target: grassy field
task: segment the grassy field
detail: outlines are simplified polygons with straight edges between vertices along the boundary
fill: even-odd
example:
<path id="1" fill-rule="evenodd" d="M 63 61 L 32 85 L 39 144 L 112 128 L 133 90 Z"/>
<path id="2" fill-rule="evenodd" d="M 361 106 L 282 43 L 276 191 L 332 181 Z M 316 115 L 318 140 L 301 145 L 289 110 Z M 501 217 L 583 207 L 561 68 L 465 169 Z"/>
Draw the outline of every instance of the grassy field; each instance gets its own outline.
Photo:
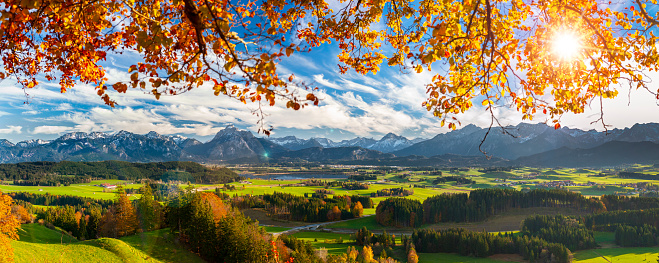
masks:
<path id="1" fill-rule="evenodd" d="M 300 232 L 297 232 L 291 235 L 300 239 L 311 242 L 315 248 L 323 248 L 327 249 L 329 255 L 338 255 L 346 252 L 346 251 L 349 246 L 355 246 L 355 244 L 350 242 L 350 234 L 344 234 L 324 232 L 309 232 L 304 231 Z M 342 238 L 344 242 L 342 243 L 337 243 L 336 240 Z"/>
<path id="2" fill-rule="evenodd" d="M 443 253 L 418 253 L 419 259 L 419 263 L 432 263 L 436 262 L 455 263 L 480 263 L 503 262 L 509 262 L 507 261 L 502 261 L 494 259 L 486 258 L 480 258 L 464 256 L 461 256 L 457 254 Z"/>
<path id="3" fill-rule="evenodd" d="M 388 179 L 386 183 L 378 183 L 374 180 L 370 181 L 370 188 L 366 190 L 348 190 L 336 187 L 329 187 L 338 195 L 369 195 L 375 191 L 390 188 L 397 188 L 414 189 L 414 195 L 407 197 L 421 201 L 429 197 L 443 193 L 467 192 L 479 188 L 495 188 L 505 179 L 509 182 L 514 182 L 531 173 L 540 173 L 541 175 L 534 179 L 522 179 L 530 183 L 513 186 L 519 190 L 525 188 L 536 189 L 532 182 L 547 182 L 557 180 L 570 180 L 576 183 L 585 183 L 590 182 L 611 184 L 606 186 L 572 186 L 567 189 L 580 192 L 585 195 L 594 196 L 618 192 L 627 193 L 632 192 L 633 188 L 618 186 L 613 184 L 643 182 L 648 180 L 625 179 L 611 176 L 602 177 L 590 176 L 600 172 L 583 169 L 543 169 L 521 168 L 505 172 L 499 172 L 481 173 L 474 169 L 464 172 L 457 171 L 451 172 L 443 170 L 443 176 L 468 176 L 477 183 L 470 185 L 458 185 L 454 182 L 449 182 L 433 186 L 432 182 L 437 176 L 424 175 L 420 172 L 400 171 L 381 176 L 380 179 Z M 0 189 L 4 192 L 22 191 L 37 193 L 48 193 L 62 195 L 74 195 L 102 199 L 112 199 L 116 196 L 111 192 L 103 192 L 103 188 L 93 185 L 99 185 L 103 183 L 122 185 L 126 188 L 140 188 L 140 184 L 131 184 L 127 181 L 115 180 L 102 180 L 88 183 L 57 187 L 0 185 Z M 325 187 L 315 186 L 286 186 L 300 183 L 304 180 L 281 180 L 247 179 L 252 184 L 243 184 L 239 182 L 230 183 L 236 186 L 236 191 L 225 191 L 231 195 L 255 195 L 270 194 L 274 192 L 283 192 L 298 195 L 310 194 L 317 190 Z M 212 190 L 223 185 L 195 185 L 205 190 Z M 376 205 L 387 197 L 379 197 L 373 199 Z M 397 176 L 403 174 L 411 174 L 408 178 L 402 179 Z M 426 188 L 412 187 L 416 185 L 427 187 L 431 186 L 434 188 Z M 366 210 L 364 214 L 371 214 L 375 212 Z M 325 179 L 329 181 L 342 180 L 344 179 Z M 132 195 L 133 200 L 140 195 Z M 642 168 L 653 170 L 647 166 Z"/>
<path id="4" fill-rule="evenodd" d="M 138 184 L 131 184 L 127 181 L 115 180 L 100 180 L 90 182 L 92 183 L 74 184 L 67 186 L 24 186 L 4 185 L 0 185 L 0 190 L 5 193 L 14 192 L 29 192 L 39 194 L 48 193 L 58 195 L 71 195 L 94 198 L 97 199 L 114 199 L 116 195 L 112 192 L 103 192 L 104 188 L 95 185 L 99 185 L 103 183 L 121 185 L 125 188 L 139 188 L 142 186 Z M 140 198 L 138 194 L 134 195 L 131 195 L 131 199 L 135 199 Z"/>
<path id="5" fill-rule="evenodd" d="M 58 231 L 49 229 L 38 224 L 25 224 L 19 232 L 20 239 L 12 242 L 16 262 L 34 263 L 41 262 L 127 262 L 204 262 L 200 258 L 175 244 L 166 235 L 166 229 L 118 239 L 104 238 L 86 241 L 80 241 L 62 234 Z"/>
<path id="6" fill-rule="evenodd" d="M 173 242 L 166 229 L 118 239 L 106 238 L 81 242 L 36 224 L 24 225 L 20 241 L 13 241 L 18 262 L 198 262 L 204 261 Z M 474 169 L 467 171 L 443 171 L 443 176 L 467 176 L 477 183 L 470 185 L 458 185 L 454 181 L 433 186 L 432 182 L 437 176 L 425 175 L 417 171 L 398 171 L 378 177 L 388 182 L 372 180 L 368 190 L 348 190 L 337 187 L 328 187 L 337 195 L 357 195 L 368 196 L 378 190 L 393 188 L 413 189 L 414 194 L 406 198 L 422 201 L 429 197 L 444 193 L 466 193 L 478 188 L 498 188 L 505 178 L 507 183 L 523 181 L 528 182 L 511 187 L 518 190 L 538 188 L 534 183 L 561 180 L 570 180 L 578 184 L 593 182 L 608 185 L 596 186 L 570 186 L 566 189 L 590 196 L 618 193 L 632 193 L 633 189 L 618 184 L 643 182 L 648 180 L 624 179 L 613 176 L 595 177 L 601 171 L 584 169 L 551 169 L 517 168 L 510 171 L 481 173 Z M 659 248 L 620 248 L 614 245 L 612 233 L 595 232 L 596 241 L 601 245 L 600 249 L 579 251 L 575 253 L 575 262 L 606 262 L 602 256 L 613 262 L 656 262 Z M 568 209 L 548 208 L 530 208 L 510 211 L 496 215 L 483 222 L 458 224 L 450 223 L 427 225 L 422 227 L 438 229 L 453 227 L 461 227 L 476 231 L 510 231 L 519 229 L 519 223 L 527 216 L 533 214 L 556 214 L 575 215 L 581 212 Z M 105 183 L 123 185 L 127 188 L 138 188 L 142 185 L 116 180 L 105 180 L 59 187 L 0 185 L 2 192 L 24 191 L 42 194 L 74 195 L 102 199 L 115 199 L 115 193 L 103 192 L 103 188 L 94 185 Z M 324 188 L 319 186 L 291 186 L 302 182 L 302 180 L 289 180 L 285 181 L 256 179 L 248 179 L 252 184 L 232 183 L 236 187 L 236 191 L 224 191 L 230 195 L 258 195 L 276 192 L 289 193 L 302 196 Z M 315 248 L 326 248 L 329 254 L 344 254 L 348 246 L 354 246 L 348 234 L 320 232 L 297 232 L 292 235 L 311 242 Z M 489 258 L 475 258 L 443 253 L 431 254 L 419 253 L 420 262 L 497 262 L 520 260 L 514 255 L 499 255 Z M 268 232 L 278 232 L 309 223 L 272 220 L 261 210 L 249 209 L 245 214 L 269 226 L 262 226 Z M 401 229 L 381 227 L 372 216 L 324 226 L 325 228 L 355 230 L 366 227 L 370 230 L 386 230 L 392 232 Z M 195 185 L 202 190 L 212 190 L 223 185 Z M 375 208 L 364 209 L 364 215 L 375 214 Z M 387 197 L 373 198 L 375 206 Z M 527 176 L 536 173 L 541 174 L 534 179 Z M 651 171 L 657 171 L 649 167 L 636 167 Z M 401 179 L 402 173 L 412 175 Z M 341 237 L 344 243 L 336 242 Z M 132 195 L 133 200 L 140 195 Z M 342 179 L 325 179 L 329 181 Z"/>
<path id="7" fill-rule="evenodd" d="M 154 231 L 141 233 L 136 235 L 119 238 L 122 241 L 145 254 L 161 262 L 193 262 L 191 263 L 200 262 L 206 262 L 195 254 L 191 253 L 175 243 L 169 233 L 169 229 L 162 229 Z"/>
<path id="8" fill-rule="evenodd" d="M 379 225 L 376 221 L 375 216 L 370 216 L 362 218 L 347 221 L 330 224 L 324 226 L 325 228 L 334 229 L 352 229 L 357 230 L 365 227 L 370 230 L 391 229 L 398 229 L 391 227 L 386 227 Z"/>
<path id="9" fill-rule="evenodd" d="M 602 246 L 609 245 L 615 245 L 615 233 L 613 232 L 603 232 L 595 231 L 594 234 L 595 241 Z"/>
<path id="10" fill-rule="evenodd" d="M 641 247 L 637 248 L 609 248 L 597 249 L 578 251 L 574 253 L 574 262 L 585 263 L 606 263 L 607 261 L 612 262 L 648 262 L 653 263 L 659 261 L 659 247 Z"/>
<path id="11" fill-rule="evenodd" d="M 276 233 L 285 231 L 290 229 L 292 228 L 286 227 L 268 226 L 260 226 L 263 228 L 269 233 Z"/>

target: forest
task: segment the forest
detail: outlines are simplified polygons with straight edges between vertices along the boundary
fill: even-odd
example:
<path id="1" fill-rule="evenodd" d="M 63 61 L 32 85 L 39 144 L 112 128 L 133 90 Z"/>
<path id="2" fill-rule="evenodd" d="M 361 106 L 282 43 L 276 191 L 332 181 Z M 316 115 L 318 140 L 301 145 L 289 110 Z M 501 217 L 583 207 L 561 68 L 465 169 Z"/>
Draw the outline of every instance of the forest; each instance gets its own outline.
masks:
<path id="1" fill-rule="evenodd" d="M 177 181 L 213 184 L 233 182 L 241 179 L 236 173 L 226 168 L 214 168 L 206 167 L 194 162 L 183 162 L 179 161 L 148 163 L 133 163 L 121 161 L 79 162 L 61 161 L 63 162 L 38 162 L 7 164 L 0 164 L 0 179 L 13 181 L 15 185 L 44 186 L 52 186 L 67 185 L 77 183 L 88 183 L 93 179 L 110 179 L 131 180 L 146 179 L 168 181 Z"/>
<path id="2" fill-rule="evenodd" d="M 221 198 L 212 193 L 190 191 L 193 189 L 181 190 L 180 195 L 167 201 L 164 206 L 153 199 L 150 187 L 144 186 L 141 190 L 141 198 L 130 202 L 122 188 L 118 189 L 115 199 L 110 207 L 104 208 L 94 203 L 83 206 L 62 205 L 46 209 L 37 209 L 37 220 L 51 227 L 58 227 L 70 233 L 79 240 L 85 240 L 106 237 L 116 238 L 169 227 L 171 232 L 190 250 L 210 262 L 265 262 L 274 256 L 287 260 L 292 257 L 310 259 L 305 262 L 320 262 L 307 242 L 300 241 L 292 237 L 288 237 L 275 240 L 254 222 L 229 204 L 224 203 Z M 285 248 L 290 246 L 291 253 Z"/>
<path id="3" fill-rule="evenodd" d="M 561 244 L 548 242 L 540 238 L 527 235 L 517 236 L 510 234 L 493 234 L 485 232 L 475 232 L 463 229 L 452 229 L 438 230 L 423 229 L 419 230 L 415 230 L 409 239 L 409 243 L 404 236 L 404 243 L 414 246 L 418 252 L 425 253 L 457 253 L 461 255 L 472 255 L 478 257 L 485 257 L 496 254 L 521 254 L 523 258 L 532 262 L 571 262 L 571 251 Z"/>
<path id="4" fill-rule="evenodd" d="M 363 215 L 363 208 L 373 208 L 373 201 L 368 197 L 355 195 L 351 196 L 340 196 L 336 195 L 331 198 L 304 197 L 286 193 L 276 192 L 272 194 L 266 194 L 255 198 L 260 198 L 265 204 L 265 208 L 271 216 L 290 220 L 308 222 L 320 222 L 342 220 L 360 217 Z M 259 204 L 259 201 L 254 202 Z M 256 207 L 256 204 L 251 207 Z"/>
<path id="5" fill-rule="evenodd" d="M 595 198 L 587 198 L 578 193 L 557 189 L 546 190 L 542 189 L 535 189 L 527 192 L 511 189 L 476 189 L 468 194 L 464 193 L 446 194 L 437 195 L 426 199 L 423 203 L 424 217 L 424 222 L 428 223 L 449 222 L 470 222 L 481 221 L 493 215 L 515 208 L 542 207 L 571 207 L 591 212 L 603 211 L 606 209 L 601 201 Z"/>

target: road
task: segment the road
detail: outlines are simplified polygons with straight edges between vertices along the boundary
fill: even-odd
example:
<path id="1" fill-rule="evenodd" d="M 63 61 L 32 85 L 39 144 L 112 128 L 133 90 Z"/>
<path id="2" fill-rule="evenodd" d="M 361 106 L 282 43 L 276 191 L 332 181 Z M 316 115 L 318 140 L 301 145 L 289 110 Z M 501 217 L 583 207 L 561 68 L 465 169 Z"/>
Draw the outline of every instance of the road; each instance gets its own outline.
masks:
<path id="1" fill-rule="evenodd" d="M 283 234 L 293 233 L 299 231 L 305 230 L 310 231 L 317 231 L 320 226 L 322 226 L 335 223 L 349 221 L 354 220 L 366 217 L 373 216 L 373 214 L 369 215 L 366 215 L 362 217 L 337 221 L 334 221 L 319 223 L 297 227 L 292 228 L 288 230 L 280 232 L 270 233 L 274 236 L 277 236 Z M 323 231 L 325 231 L 341 233 L 341 231 L 339 231 L 331 229 L 323 229 Z"/>

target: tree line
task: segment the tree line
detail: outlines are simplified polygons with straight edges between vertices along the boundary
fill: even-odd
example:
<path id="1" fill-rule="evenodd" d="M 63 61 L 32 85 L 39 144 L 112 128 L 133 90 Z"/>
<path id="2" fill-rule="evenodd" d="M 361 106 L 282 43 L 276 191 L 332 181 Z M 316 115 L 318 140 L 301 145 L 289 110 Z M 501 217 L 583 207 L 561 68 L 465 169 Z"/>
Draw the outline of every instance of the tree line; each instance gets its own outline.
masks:
<path id="1" fill-rule="evenodd" d="M 614 195 L 604 195 L 599 198 L 604 204 L 608 211 L 625 210 L 631 210 L 648 209 L 659 208 L 659 198 L 649 197 L 633 197 Z"/>
<path id="2" fill-rule="evenodd" d="M 425 253 L 457 253 L 464 256 L 487 257 L 496 254 L 520 254 L 526 260 L 533 262 L 571 262 L 572 259 L 571 252 L 567 247 L 559 243 L 551 243 L 541 238 L 527 235 L 497 234 L 493 234 L 485 232 L 475 232 L 460 228 L 460 229 L 451 228 L 440 230 L 426 229 L 414 230 L 408 242 L 408 237 L 403 236 L 402 241 L 409 246 L 413 246 L 418 252 Z"/>
<path id="3" fill-rule="evenodd" d="M 616 228 L 615 235 L 615 244 L 624 247 L 652 247 L 658 245 L 657 240 L 659 233 L 656 227 L 646 224 L 641 225 L 643 226 L 638 226 L 620 225 Z"/>
<path id="4" fill-rule="evenodd" d="M 445 193 L 425 199 L 419 209 L 420 201 L 391 198 L 381 202 L 376 211 L 376 219 L 380 224 L 388 226 L 406 226 L 416 227 L 423 223 L 432 224 L 442 222 L 475 222 L 484 220 L 493 215 L 515 208 L 544 207 L 569 207 L 596 214 L 586 217 L 586 226 L 590 229 L 596 224 L 609 223 L 614 225 L 621 223 L 615 220 L 626 213 L 622 212 L 618 214 L 602 213 L 608 210 L 637 209 L 646 209 L 645 212 L 631 212 L 643 214 L 633 218 L 629 218 L 630 222 L 637 222 L 633 225 L 640 225 L 647 223 L 659 228 L 659 216 L 655 214 L 659 209 L 653 209 L 659 206 L 659 199 L 646 197 L 621 197 L 613 195 L 605 195 L 598 199 L 593 197 L 589 198 L 582 196 L 581 194 L 560 189 L 537 189 L 526 192 L 512 189 L 477 189 L 468 193 Z M 649 222 L 645 217 L 651 217 L 658 220 Z M 597 223 L 592 222 L 594 219 Z"/>
<path id="5" fill-rule="evenodd" d="M 385 226 L 408 227 L 418 227 L 422 225 L 423 221 L 423 215 L 424 211 L 420 201 L 399 197 L 394 197 L 381 201 L 376 208 L 376 221 L 380 224 Z"/>
<path id="6" fill-rule="evenodd" d="M 521 227 L 521 231 L 526 234 L 543 239 L 549 242 L 562 244 L 572 251 L 593 248 L 597 245 L 593 236 L 593 231 L 588 229 L 576 219 L 566 217 L 562 215 L 536 215 L 525 218 L 522 223 Z"/>
<path id="7" fill-rule="evenodd" d="M 287 193 L 276 192 L 272 194 L 263 194 L 260 198 L 265 204 L 266 211 L 272 216 L 283 218 L 296 221 L 313 222 L 320 222 L 349 219 L 363 216 L 363 208 L 373 208 L 373 201 L 368 197 L 355 195 L 351 196 L 335 196 L 331 198 L 317 198 L 313 197 L 307 198 Z"/>
<path id="8" fill-rule="evenodd" d="M 377 190 L 376 192 L 370 194 L 372 198 L 373 197 L 378 197 L 397 196 L 407 196 L 415 194 L 413 189 L 405 189 L 402 187 L 399 188 L 394 188 Z"/>
<path id="9" fill-rule="evenodd" d="M 655 209 L 610 211 L 596 214 L 591 214 L 586 216 L 581 219 L 586 227 L 590 229 L 597 230 L 612 231 L 619 225 L 642 226 L 646 224 L 659 229 L 659 208 L 653 208 Z"/>
<path id="10" fill-rule="evenodd" d="M 15 184 L 51 186 L 61 184 L 83 183 L 88 182 L 93 178 L 131 180 L 144 179 L 161 180 L 165 181 L 186 179 L 196 183 L 202 183 L 215 184 L 232 182 L 241 179 L 236 173 L 226 168 L 214 168 L 206 167 L 194 162 L 184 162 L 180 161 L 145 163 L 133 163 L 121 161 L 81 162 L 61 161 L 63 162 L 32 162 L 9 164 L 0 164 L 0 180 L 13 180 Z M 184 172 L 177 173 L 172 171 Z"/>
<path id="11" fill-rule="evenodd" d="M 359 174 L 357 175 L 351 175 L 347 178 L 350 180 L 359 181 L 373 180 L 377 180 L 377 175 L 379 174 Z"/>
<path id="12" fill-rule="evenodd" d="M 454 181 L 458 184 L 473 184 L 477 182 L 473 180 L 465 177 L 463 176 L 446 176 L 444 177 L 438 177 L 431 182 L 434 184 L 438 184 L 445 183 L 448 181 Z"/>
<path id="13" fill-rule="evenodd" d="M 633 172 L 622 171 L 617 174 L 621 178 L 639 179 L 646 180 L 659 180 L 659 174 L 649 174 Z"/>
<path id="14" fill-rule="evenodd" d="M 73 205 L 66 204 L 59 206 L 53 206 L 46 209 L 42 209 L 37 212 L 37 219 L 39 219 L 59 227 L 81 240 L 92 239 L 100 237 L 111 237 L 115 238 L 134 234 L 139 232 L 150 231 L 162 228 L 165 215 L 163 206 L 157 201 L 153 197 L 150 187 L 144 186 L 141 190 L 142 197 L 132 203 L 121 185 L 117 191 L 117 196 L 110 206 L 104 207 L 98 203 L 89 202 L 83 205 Z M 98 200 L 105 204 L 108 200 Z"/>
<path id="15" fill-rule="evenodd" d="M 513 189 L 505 189 L 491 188 L 489 189 L 478 189 L 474 190 L 469 193 L 446 193 L 428 198 L 423 202 L 424 219 L 424 223 L 452 222 L 472 222 L 481 221 L 493 215 L 515 208 L 542 207 L 571 207 L 586 211 L 595 212 L 605 211 L 606 209 L 601 201 L 595 198 L 587 198 L 578 193 L 557 189 L 543 190 L 545 189 L 537 189 L 526 192 Z"/>
<path id="16" fill-rule="evenodd" d="M 38 194 L 27 192 L 14 192 L 7 194 L 15 200 L 21 200 L 35 205 L 52 206 L 71 206 L 77 208 L 78 210 L 82 208 L 88 208 L 96 206 L 100 207 L 102 209 L 107 209 L 114 204 L 113 200 L 94 199 L 94 198 L 85 197 L 69 195 L 55 195 L 48 193 L 42 194 Z"/>

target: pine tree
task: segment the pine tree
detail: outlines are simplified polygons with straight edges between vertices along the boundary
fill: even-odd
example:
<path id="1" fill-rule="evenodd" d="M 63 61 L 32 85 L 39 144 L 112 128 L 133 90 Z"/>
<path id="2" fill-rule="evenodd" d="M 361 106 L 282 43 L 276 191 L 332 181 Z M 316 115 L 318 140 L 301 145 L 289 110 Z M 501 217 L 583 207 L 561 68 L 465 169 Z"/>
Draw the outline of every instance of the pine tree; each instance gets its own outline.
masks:
<path id="1" fill-rule="evenodd" d="M 380 254 L 379 259 L 387 259 L 388 255 L 387 257 L 386 249 L 383 249 L 381 253 Z"/>
<path id="2" fill-rule="evenodd" d="M 87 230 L 87 221 L 84 215 L 80 220 L 78 226 L 78 232 L 77 230 L 78 235 L 77 237 L 81 240 L 85 240 L 89 237 L 86 236 L 88 231 Z"/>
<path id="3" fill-rule="evenodd" d="M 141 192 L 142 196 L 137 203 L 137 214 L 139 221 L 139 225 L 142 231 L 149 231 L 154 230 L 160 228 L 161 222 L 161 208 L 159 203 L 154 200 L 151 187 L 147 184 L 141 188 Z"/>

